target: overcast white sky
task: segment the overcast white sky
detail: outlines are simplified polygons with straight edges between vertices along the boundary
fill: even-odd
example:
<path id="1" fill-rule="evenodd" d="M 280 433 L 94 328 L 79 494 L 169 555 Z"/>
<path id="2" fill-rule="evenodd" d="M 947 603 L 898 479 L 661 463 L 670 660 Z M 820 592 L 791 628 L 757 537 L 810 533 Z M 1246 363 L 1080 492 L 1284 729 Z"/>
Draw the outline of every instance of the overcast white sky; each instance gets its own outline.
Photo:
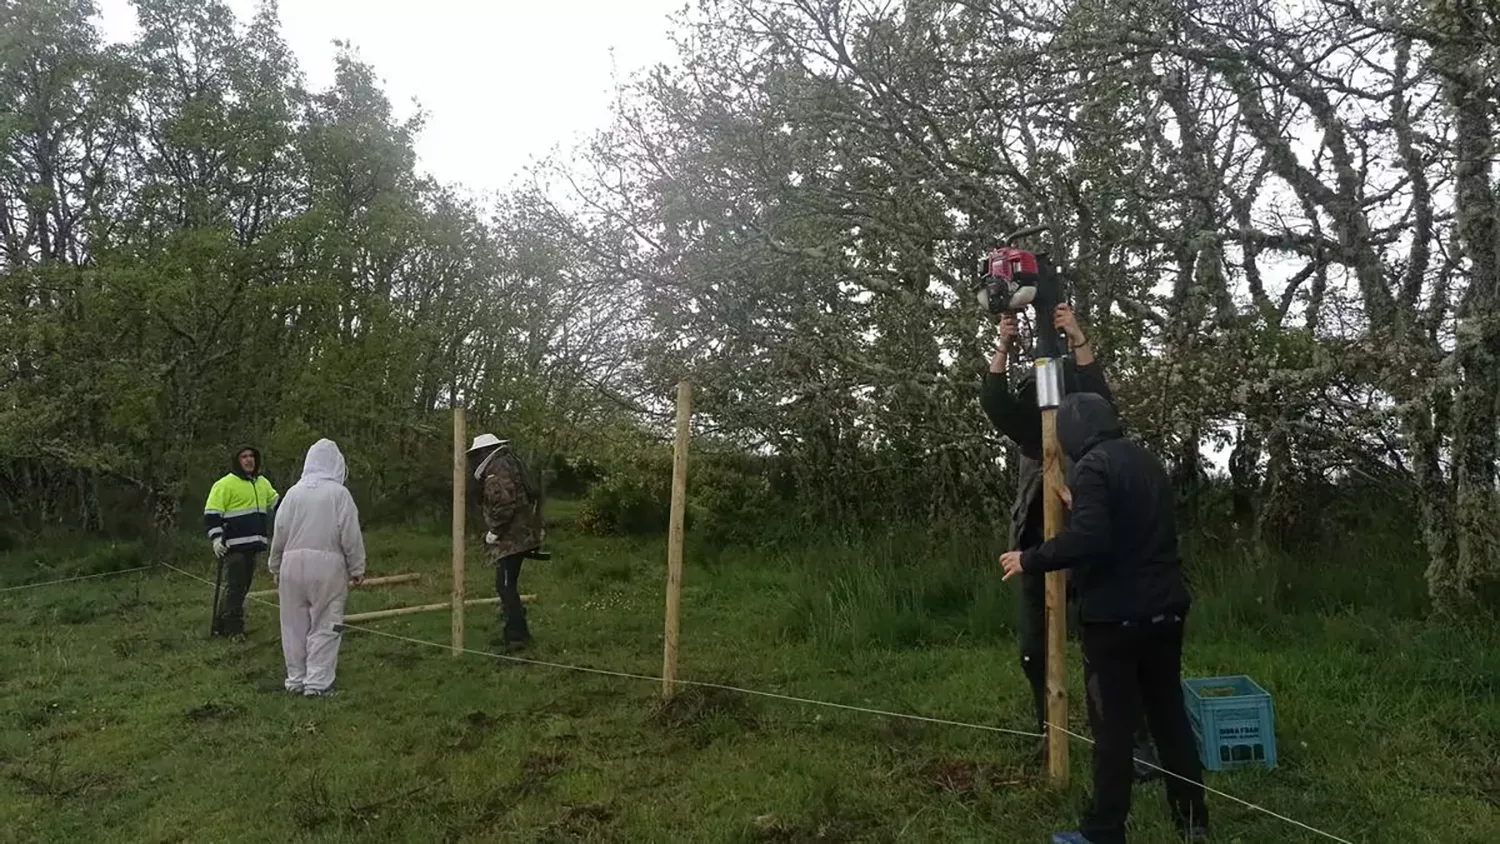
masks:
<path id="1" fill-rule="evenodd" d="M 503 190 L 530 163 L 559 145 L 566 149 L 587 133 L 608 123 L 614 72 L 622 78 L 642 67 L 676 58 L 667 36 L 669 14 L 684 7 L 683 0 L 510 0 L 280 0 L 282 32 L 314 90 L 331 83 L 335 38 L 350 41 L 384 81 L 386 93 L 401 116 L 411 114 L 415 98 L 429 115 L 417 148 L 423 168 L 441 180 L 478 191 Z M 97 0 L 106 39 L 115 41 L 130 39 L 137 23 L 129 0 Z M 227 0 L 243 25 L 253 16 L 257 0 Z"/>

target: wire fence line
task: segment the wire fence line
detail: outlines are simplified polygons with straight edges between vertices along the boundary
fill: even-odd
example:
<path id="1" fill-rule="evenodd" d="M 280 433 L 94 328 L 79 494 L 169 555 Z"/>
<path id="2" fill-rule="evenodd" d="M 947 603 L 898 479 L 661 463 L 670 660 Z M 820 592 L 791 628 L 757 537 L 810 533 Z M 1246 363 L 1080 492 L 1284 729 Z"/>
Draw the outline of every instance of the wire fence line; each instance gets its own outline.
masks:
<path id="1" fill-rule="evenodd" d="M 133 568 L 68 577 L 44 582 L 17 585 L 0 588 L 0 594 L 65 584 L 139 572 L 157 568 L 157 563 Z"/>
<path id="2" fill-rule="evenodd" d="M 718 683 L 675 679 L 672 683 L 683 686 L 712 689 L 821 707 L 1027 738 L 1043 738 L 1043 733 L 999 727 L 992 725 L 933 717 L 808 698 Z M 616 678 L 663 683 L 664 677 L 539 660 L 464 647 L 460 649 L 463 653 L 528 665 Z M 1354 844 L 1347 839 L 1294 819 L 1252 802 L 1201 783 L 1206 792 L 1319 836 L 1343 844 Z M 339 630 L 349 630 L 410 644 L 448 651 L 453 650 L 451 645 L 387 632 L 356 624 L 339 624 Z M 1096 744 L 1093 739 L 1070 729 L 1047 722 L 1048 727 L 1090 745 Z M 166 563 L 161 564 L 168 569 L 212 587 L 211 581 Z M 1186 779 L 1158 765 L 1138 759 L 1136 761 L 1167 776 Z M 278 605 L 260 598 L 252 597 L 254 601 L 272 607 Z"/>

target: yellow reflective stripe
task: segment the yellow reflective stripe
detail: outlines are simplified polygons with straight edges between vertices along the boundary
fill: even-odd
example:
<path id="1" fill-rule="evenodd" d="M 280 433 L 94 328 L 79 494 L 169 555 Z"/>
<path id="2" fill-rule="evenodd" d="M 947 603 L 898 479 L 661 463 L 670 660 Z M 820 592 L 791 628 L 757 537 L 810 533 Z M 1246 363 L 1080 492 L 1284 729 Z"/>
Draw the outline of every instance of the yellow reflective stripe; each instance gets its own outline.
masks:
<path id="1" fill-rule="evenodd" d="M 222 514 L 225 519 L 228 519 L 257 514 L 264 514 L 269 511 L 264 507 L 253 507 L 227 512 Z"/>
<path id="2" fill-rule="evenodd" d="M 230 547 L 256 543 L 266 543 L 268 538 L 259 534 L 254 536 L 236 537 L 226 541 L 226 545 Z"/>

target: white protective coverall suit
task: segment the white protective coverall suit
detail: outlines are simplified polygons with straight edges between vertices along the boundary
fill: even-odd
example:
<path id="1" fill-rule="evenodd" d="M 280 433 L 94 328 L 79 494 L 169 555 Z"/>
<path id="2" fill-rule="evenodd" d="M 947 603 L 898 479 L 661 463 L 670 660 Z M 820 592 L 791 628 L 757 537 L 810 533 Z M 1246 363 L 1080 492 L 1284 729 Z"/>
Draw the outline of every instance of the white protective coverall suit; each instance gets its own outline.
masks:
<path id="1" fill-rule="evenodd" d="M 287 691 L 311 696 L 326 693 L 334 683 L 341 633 L 334 628 L 342 622 L 349 581 L 364 576 L 366 560 L 357 507 L 344 484 L 347 473 L 346 461 L 333 440 L 320 439 L 307 452 L 301 479 L 284 496 L 277 511 L 268 567 L 277 582 Z"/>

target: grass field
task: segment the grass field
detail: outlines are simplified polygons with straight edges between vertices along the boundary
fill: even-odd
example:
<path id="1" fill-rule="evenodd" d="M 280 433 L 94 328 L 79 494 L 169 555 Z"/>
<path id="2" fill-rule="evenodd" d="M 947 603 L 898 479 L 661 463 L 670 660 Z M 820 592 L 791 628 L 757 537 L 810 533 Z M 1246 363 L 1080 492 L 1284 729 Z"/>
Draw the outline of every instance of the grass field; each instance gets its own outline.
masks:
<path id="1" fill-rule="evenodd" d="M 637 841 L 1047 841 L 1046 832 L 1072 826 L 1085 795 L 1088 748 L 1074 742 L 1074 788 L 1053 794 L 1029 765 L 1035 740 L 694 688 L 662 707 L 659 684 L 513 663 L 352 631 L 345 636 L 336 697 L 310 701 L 284 695 L 274 609 L 253 605 L 243 643 L 207 640 L 210 587 L 156 568 L 141 574 L 0 593 L 0 827 L 9 841 Z M 1247 672 L 1275 694 L 1281 768 L 1210 776 L 1209 784 L 1354 842 L 1491 842 L 1500 840 L 1500 641 L 1494 629 L 1450 630 L 1366 610 L 1271 612 L 1243 584 L 1213 583 L 1189 630 L 1188 675 Z M 842 703 L 1025 729 L 1029 709 L 1008 628 L 1013 602 L 1002 589 L 956 602 L 919 587 L 869 609 L 870 585 L 810 574 L 832 556 L 856 566 L 862 553 L 809 548 L 765 558 L 746 548 L 690 558 L 683 598 L 681 676 Z M 540 595 L 531 615 L 537 659 L 652 675 L 661 671 L 663 543 L 574 536 L 564 513 L 552 531 L 553 562 L 527 564 L 521 589 Z M 449 544 L 442 534 L 376 531 L 369 535 L 372 575 L 419 570 L 425 581 L 354 594 L 350 611 L 446 599 Z M 37 560 L 60 574 L 133 564 L 135 552 L 81 545 L 74 552 L 12 552 L 0 560 L 0 585 L 45 580 Z M 1213 796 L 1214 841 L 1267 842 L 1327 840 Z M 1132 832 L 1136 841 L 1170 841 L 1159 784 L 1138 787 Z M 376 629 L 436 643 L 448 642 L 448 614 L 432 613 L 369 623 Z M 469 645 L 484 650 L 497 625 L 491 607 L 469 612 Z M 491 572 L 474 557 L 470 567 L 470 596 L 492 596 Z M 924 597 L 938 615 L 969 616 L 947 627 L 914 619 Z M 173 561 L 211 579 L 205 547 Z M 902 574 L 872 550 L 869 579 Z"/>

